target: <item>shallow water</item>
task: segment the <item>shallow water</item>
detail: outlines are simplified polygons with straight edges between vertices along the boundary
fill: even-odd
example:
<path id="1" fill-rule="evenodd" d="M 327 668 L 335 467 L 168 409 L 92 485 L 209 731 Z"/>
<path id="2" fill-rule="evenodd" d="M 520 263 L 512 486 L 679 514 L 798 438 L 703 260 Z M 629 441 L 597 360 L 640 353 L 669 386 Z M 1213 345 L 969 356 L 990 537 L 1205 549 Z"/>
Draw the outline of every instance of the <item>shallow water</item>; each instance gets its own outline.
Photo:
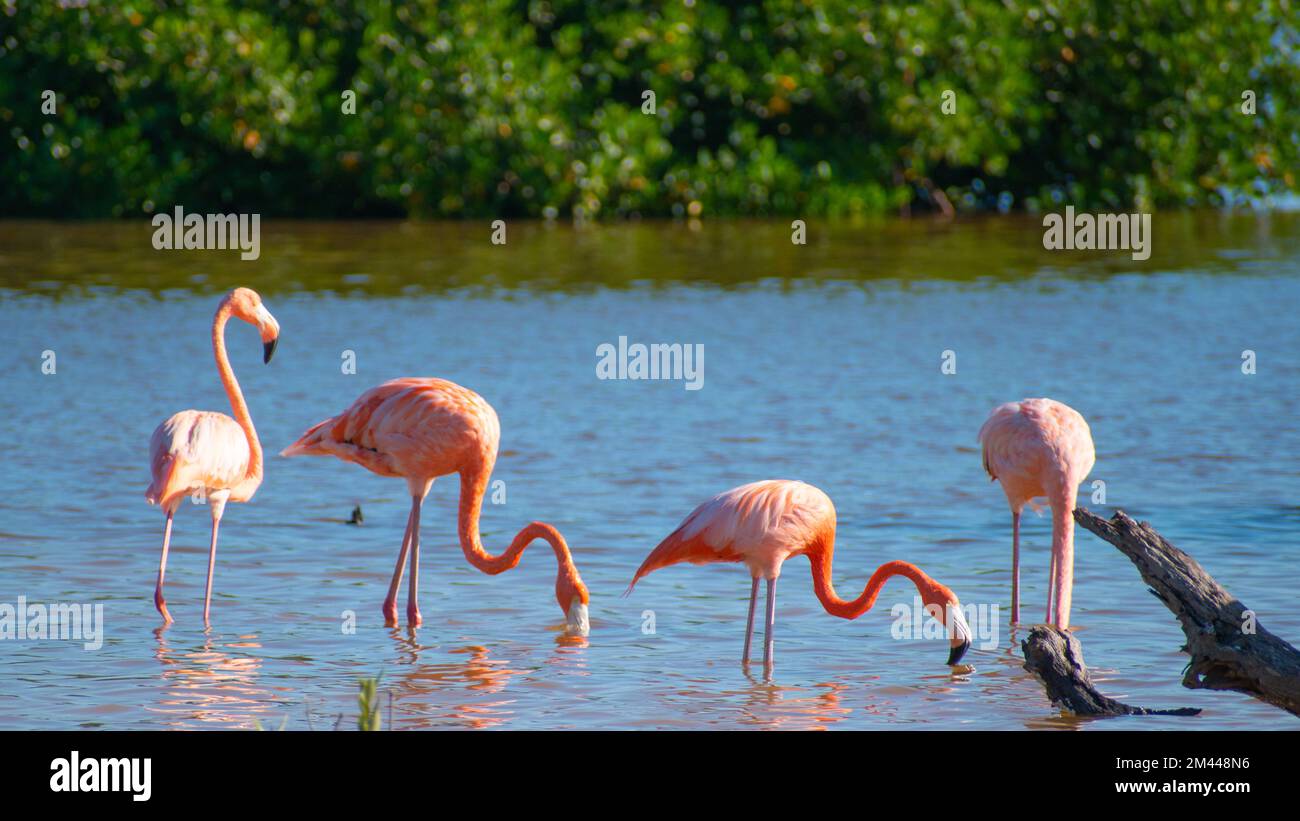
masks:
<path id="1" fill-rule="evenodd" d="M 0 641 L 0 729 L 355 726 L 357 678 L 379 675 L 384 724 L 414 728 L 1289 728 L 1295 720 L 1243 695 L 1182 689 L 1182 632 L 1120 552 L 1085 532 L 1078 533 L 1073 619 L 1094 675 L 1107 695 L 1147 707 L 1204 707 L 1199 718 L 1061 719 L 1020 664 L 1018 642 L 1005 628 L 1011 525 L 1003 495 L 983 474 L 974 434 L 994 403 L 1045 394 L 1077 407 L 1090 421 L 1108 504 L 1080 503 L 1149 520 L 1258 614 L 1262 626 L 1300 643 L 1293 593 L 1300 526 L 1295 305 L 1300 304 L 1300 215 L 1158 217 L 1152 258 L 1042 251 L 1038 221 L 1016 217 L 944 224 L 922 220 L 811 227 L 808 246 L 792 247 L 786 223 L 660 223 L 582 228 L 512 225 L 507 247 L 492 247 L 485 224 L 263 224 L 261 260 L 241 263 L 233 252 L 154 252 L 148 224 L 0 224 L 0 419 L 7 420 L 0 486 L 0 601 L 102 603 L 106 638 L 93 652 L 76 641 Z M 230 412 L 213 367 L 208 328 L 219 293 L 237 283 L 258 288 L 284 329 L 275 361 L 263 367 L 254 330 L 234 322 L 227 335 L 232 361 L 269 454 L 379 381 L 402 375 L 441 375 L 479 391 L 500 414 L 506 503 L 484 506 L 484 543 L 498 552 L 527 521 L 549 520 L 567 536 L 592 595 L 590 638 L 565 641 L 553 592 L 554 560 L 539 542 L 514 571 L 490 578 L 467 566 L 455 541 L 456 478 L 438 481 L 423 510 L 422 629 L 385 629 L 379 613 L 408 510 L 404 484 L 335 460 L 271 458 L 255 500 L 226 509 L 218 552 L 211 633 L 200 626 L 208 530 L 207 508 L 185 503 L 177 515 L 167 588 L 175 625 L 159 634 L 151 596 L 164 517 L 145 503 L 148 435 L 162 418 L 187 406 Z M 1002 606 L 994 647 L 972 649 L 970 674 L 950 675 L 943 640 L 891 639 L 891 606 L 913 600 L 905 581 L 890 582 L 874 611 L 851 623 L 825 615 L 812 592 L 805 559 L 792 559 L 778 588 L 777 667 L 772 683 L 738 665 L 749 584 L 740 565 L 675 566 L 648 576 L 628 599 L 619 597 L 643 556 L 703 498 L 746 481 L 774 477 L 799 478 L 825 489 L 839 510 L 836 583 L 851 598 L 884 560 L 911 559 L 973 604 Z M 597 381 L 595 348 L 625 335 L 632 341 L 704 344 L 704 389 L 687 392 L 681 382 Z M 1050 519 L 1026 517 L 1022 586 L 1027 618 L 1040 617 L 1045 604 Z M 1241 374 L 1242 350 L 1257 352 L 1258 374 Z M 957 374 L 940 374 L 942 351 L 957 353 Z M 57 353 L 57 374 L 41 373 L 44 350 Z M 357 374 L 341 373 L 343 351 L 356 352 Z M 343 524 L 355 504 L 364 508 L 363 526 Z M 344 611 L 356 612 L 355 633 L 342 630 Z"/>

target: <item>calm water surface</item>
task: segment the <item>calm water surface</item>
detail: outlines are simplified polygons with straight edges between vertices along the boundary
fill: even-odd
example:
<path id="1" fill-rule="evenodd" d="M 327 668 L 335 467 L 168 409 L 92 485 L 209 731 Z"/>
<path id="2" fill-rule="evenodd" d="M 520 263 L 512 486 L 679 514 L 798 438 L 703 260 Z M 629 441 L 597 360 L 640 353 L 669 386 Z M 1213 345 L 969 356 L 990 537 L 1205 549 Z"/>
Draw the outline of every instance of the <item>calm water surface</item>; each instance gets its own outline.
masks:
<path id="1" fill-rule="evenodd" d="M 1138 264 L 1123 254 L 1046 253 L 1035 219 L 811 226 L 809 246 L 793 248 L 786 223 L 669 223 L 587 228 L 512 225 L 507 247 L 492 247 L 485 224 L 263 224 L 261 260 L 241 263 L 232 252 L 153 252 L 147 223 L 69 225 L 0 222 L 0 419 L 6 419 L 0 489 L 0 601 L 102 603 L 106 637 L 97 652 L 70 641 L 0 641 L 0 728 L 150 728 L 355 726 L 357 678 L 380 675 L 385 719 L 402 728 L 1288 728 L 1295 720 L 1245 696 L 1183 690 L 1182 632 L 1121 553 L 1087 533 L 1078 533 L 1074 620 L 1090 665 L 1107 695 L 1148 707 L 1202 706 L 1199 718 L 1061 719 L 1021 664 L 1018 641 L 1002 624 L 993 646 L 971 650 L 972 673 L 950 675 L 944 641 L 891 639 L 889 607 L 913 599 L 905 581 L 891 582 L 874 611 L 851 623 L 825 615 L 813 594 L 805 559 L 791 560 L 779 586 L 776 678 L 767 684 L 738 666 L 749 580 L 740 565 L 668 567 L 619 598 L 641 558 L 705 496 L 757 478 L 784 477 L 814 482 L 835 500 L 840 522 L 835 578 L 842 595 L 853 597 L 880 562 L 911 559 L 973 604 L 1008 606 L 1010 535 L 1005 497 L 982 473 L 975 432 L 994 403 L 1046 394 L 1076 407 L 1090 420 L 1108 504 L 1150 521 L 1257 612 L 1267 629 L 1300 643 L 1300 614 L 1294 605 L 1300 491 L 1296 304 L 1300 304 L 1300 215 L 1229 217 L 1199 214 L 1157 218 L 1153 258 Z M 175 626 L 160 634 L 151 598 L 164 517 L 144 502 L 149 434 L 162 418 L 188 406 L 230 412 L 212 361 L 208 328 L 219 294 L 237 283 L 258 288 L 284 329 L 276 360 L 263 367 L 254 330 L 232 322 L 228 348 L 268 454 L 380 381 L 400 375 L 444 376 L 479 391 L 500 414 L 506 503 L 484 506 L 484 542 L 498 552 L 527 521 L 548 520 L 565 533 L 592 593 L 590 639 L 563 640 L 550 551 L 537 543 L 516 570 L 491 578 L 468 567 L 455 540 L 456 478 L 437 482 L 423 512 L 422 629 L 385 629 L 379 611 L 408 512 L 404 484 L 335 460 L 269 458 L 265 481 L 253 502 L 227 508 L 218 552 L 211 633 L 200 626 L 209 521 L 206 508 L 185 504 L 178 513 L 167 582 Z M 705 388 L 691 392 L 678 382 L 597 381 L 595 348 L 618 339 L 704 344 Z M 1050 520 L 1027 517 L 1023 589 L 1029 618 L 1045 609 Z M 1242 350 L 1257 352 L 1258 374 L 1241 374 Z M 942 351 L 957 353 L 957 374 L 940 374 Z M 42 351 L 56 351 L 57 374 L 41 374 Z M 357 374 L 341 373 L 341 355 L 356 352 Z M 365 511 L 362 527 L 343 524 L 355 504 Z M 356 612 L 355 633 L 341 630 L 345 611 Z"/>

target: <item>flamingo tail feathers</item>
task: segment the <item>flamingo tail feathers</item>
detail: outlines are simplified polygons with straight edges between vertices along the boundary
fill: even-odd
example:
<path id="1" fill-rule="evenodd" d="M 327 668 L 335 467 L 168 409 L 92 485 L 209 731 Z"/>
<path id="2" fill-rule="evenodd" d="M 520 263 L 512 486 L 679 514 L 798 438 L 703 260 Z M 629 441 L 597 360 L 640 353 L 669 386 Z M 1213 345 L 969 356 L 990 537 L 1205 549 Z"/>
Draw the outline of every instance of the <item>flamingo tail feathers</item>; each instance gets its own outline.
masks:
<path id="1" fill-rule="evenodd" d="M 294 442 L 280 452 L 280 456 L 289 457 L 303 455 L 325 455 L 331 452 L 320 447 L 328 429 L 333 425 L 336 420 L 332 417 L 316 424 L 303 434 Z"/>

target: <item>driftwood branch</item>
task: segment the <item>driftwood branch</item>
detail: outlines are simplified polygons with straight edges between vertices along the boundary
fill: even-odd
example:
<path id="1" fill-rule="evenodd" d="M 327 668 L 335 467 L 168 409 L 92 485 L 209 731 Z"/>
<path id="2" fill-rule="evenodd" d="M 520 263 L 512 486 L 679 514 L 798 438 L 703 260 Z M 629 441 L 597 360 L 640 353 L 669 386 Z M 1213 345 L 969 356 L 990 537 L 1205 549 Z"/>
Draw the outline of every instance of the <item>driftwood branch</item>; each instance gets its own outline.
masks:
<path id="1" fill-rule="evenodd" d="M 1230 690 L 1245 693 L 1300 716 L 1300 651 L 1258 625 L 1254 613 L 1217 583 L 1194 559 L 1168 542 L 1147 523 L 1138 523 L 1120 510 L 1108 521 L 1081 507 L 1073 512 L 1079 525 L 1114 545 L 1135 564 L 1145 583 L 1179 621 L 1188 641 L 1182 649 L 1192 657 L 1183 679 L 1183 686 L 1193 689 Z"/>
<path id="2" fill-rule="evenodd" d="M 1105 696 L 1093 686 L 1083 660 L 1081 647 L 1077 639 L 1069 633 L 1048 625 L 1037 625 L 1022 643 L 1025 668 L 1039 678 L 1053 704 L 1072 713 L 1083 716 L 1162 715 L 1192 716 L 1199 713 L 1200 709 L 1155 710 L 1127 705 Z"/>

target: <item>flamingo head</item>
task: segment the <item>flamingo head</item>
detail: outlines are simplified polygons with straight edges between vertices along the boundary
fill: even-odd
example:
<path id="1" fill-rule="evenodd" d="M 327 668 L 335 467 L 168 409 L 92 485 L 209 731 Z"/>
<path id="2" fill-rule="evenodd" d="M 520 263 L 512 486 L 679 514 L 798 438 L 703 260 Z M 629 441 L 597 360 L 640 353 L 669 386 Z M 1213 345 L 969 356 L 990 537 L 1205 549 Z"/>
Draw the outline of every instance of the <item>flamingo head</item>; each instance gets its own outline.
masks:
<path id="1" fill-rule="evenodd" d="M 280 330 L 279 324 L 265 307 L 259 294 L 251 289 L 241 287 L 233 290 L 227 298 L 232 314 L 236 317 L 257 327 L 263 344 L 264 352 L 264 363 L 269 363 L 277 346 Z"/>
<path id="2" fill-rule="evenodd" d="M 943 624 L 950 641 L 950 652 L 946 663 L 950 666 L 957 665 L 972 643 L 972 633 L 958 598 L 948 587 L 929 579 L 930 583 L 920 590 L 927 611 Z"/>
<path id="3" fill-rule="evenodd" d="M 557 583 L 557 600 L 566 615 L 566 633 L 577 636 L 587 636 L 590 630 L 588 604 L 589 604 L 589 595 L 585 585 L 574 573 L 572 578 L 563 574 Z"/>

